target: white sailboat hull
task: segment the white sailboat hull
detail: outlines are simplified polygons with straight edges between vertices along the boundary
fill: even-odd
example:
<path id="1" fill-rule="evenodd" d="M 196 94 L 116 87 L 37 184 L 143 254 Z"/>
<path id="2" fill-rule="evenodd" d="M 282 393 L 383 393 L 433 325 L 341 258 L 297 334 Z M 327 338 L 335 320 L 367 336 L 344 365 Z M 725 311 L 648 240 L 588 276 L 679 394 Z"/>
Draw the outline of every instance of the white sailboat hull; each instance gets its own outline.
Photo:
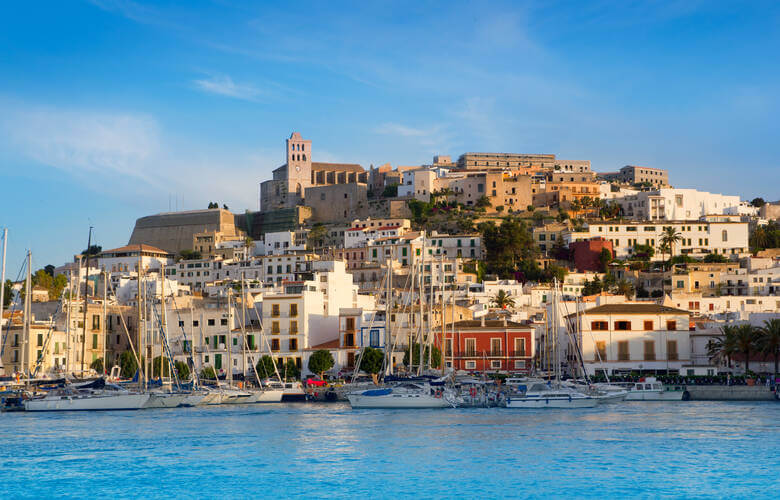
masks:
<path id="1" fill-rule="evenodd" d="M 537 409 L 556 408 L 560 409 L 575 408 L 594 408 L 599 400 L 589 397 L 575 398 L 552 396 L 548 397 L 542 396 L 538 397 L 516 397 L 508 398 L 506 408 L 520 408 Z"/>
<path id="2" fill-rule="evenodd" d="M 639 391 L 633 390 L 627 392 L 626 401 L 683 401 L 684 391 Z"/>
<path id="3" fill-rule="evenodd" d="M 267 389 L 266 390 L 250 391 L 251 395 L 246 400 L 241 402 L 248 403 L 276 403 L 281 402 L 284 392 L 283 390 Z"/>
<path id="4" fill-rule="evenodd" d="M 193 392 L 187 394 L 181 404 L 181 406 L 187 407 L 191 407 L 203 404 L 203 401 L 207 398 L 208 394 L 204 392 Z"/>
<path id="5" fill-rule="evenodd" d="M 427 395 L 403 394 L 392 394 L 381 396 L 367 396 L 360 394 L 348 394 L 347 397 L 352 408 L 358 408 L 389 409 L 393 408 L 414 409 L 439 408 L 448 408 L 452 406 L 447 400 Z"/>
<path id="6" fill-rule="evenodd" d="M 149 399 L 150 394 L 118 394 L 116 395 L 74 396 L 59 396 L 36 399 L 25 401 L 24 406 L 26 411 L 88 411 L 111 410 L 137 410 L 143 408 Z"/>
<path id="7" fill-rule="evenodd" d="M 174 408 L 179 406 L 184 402 L 188 395 L 181 393 L 151 393 L 149 398 L 143 408 Z"/>

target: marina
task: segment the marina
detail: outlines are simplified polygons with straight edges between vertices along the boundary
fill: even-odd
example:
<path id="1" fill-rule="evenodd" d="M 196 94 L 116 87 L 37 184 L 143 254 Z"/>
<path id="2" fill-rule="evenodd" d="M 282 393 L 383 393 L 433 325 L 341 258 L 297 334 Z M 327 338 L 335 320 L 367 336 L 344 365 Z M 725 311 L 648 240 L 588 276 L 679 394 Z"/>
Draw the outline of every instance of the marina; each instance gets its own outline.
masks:
<path id="1" fill-rule="evenodd" d="M 776 427 L 780 408 L 775 402 L 691 402 L 672 404 L 640 401 L 572 411 L 529 410 L 520 412 L 496 408 L 433 410 L 352 410 L 346 403 L 206 406 L 133 412 L 9 413 L 0 416 L 4 446 L 0 448 L 1 476 L 5 498 L 100 495 L 118 497 L 204 496 L 243 497 L 269 494 L 284 497 L 386 497 L 416 496 L 421 498 L 466 497 L 539 497 L 612 498 L 630 496 L 682 498 L 775 498 L 780 437 Z M 734 425 L 734 415 L 739 415 L 739 425 Z"/>

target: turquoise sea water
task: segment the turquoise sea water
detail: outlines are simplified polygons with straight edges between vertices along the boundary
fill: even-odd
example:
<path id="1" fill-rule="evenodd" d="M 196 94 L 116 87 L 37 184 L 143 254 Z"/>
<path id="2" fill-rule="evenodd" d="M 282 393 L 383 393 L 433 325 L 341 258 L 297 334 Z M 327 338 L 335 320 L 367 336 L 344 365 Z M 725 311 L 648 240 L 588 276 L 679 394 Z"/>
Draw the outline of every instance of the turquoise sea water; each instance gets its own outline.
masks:
<path id="1" fill-rule="evenodd" d="M 689 402 L 672 404 L 638 402 L 583 410 L 521 410 L 491 409 L 352 411 L 348 405 L 287 404 L 68 414 L 0 414 L 0 494 L 1 498 L 46 497 L 98 498 L 103 497 L 245 498 L 249 497 L 428 498 L 486 497 L 649 498 L 779 498 L 780 489 L 780 403 Z"/>

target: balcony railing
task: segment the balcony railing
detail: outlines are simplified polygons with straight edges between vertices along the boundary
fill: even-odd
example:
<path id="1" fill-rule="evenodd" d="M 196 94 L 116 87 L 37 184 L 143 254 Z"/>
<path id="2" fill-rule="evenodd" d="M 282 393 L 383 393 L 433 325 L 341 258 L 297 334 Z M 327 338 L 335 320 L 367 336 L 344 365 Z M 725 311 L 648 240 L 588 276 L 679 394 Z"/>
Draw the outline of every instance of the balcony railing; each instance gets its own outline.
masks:
<path id="1" fill-rule="evenodd" d="M 527 358 L 531 355 L 526 351 L 515 351 L 493 350 L 478 351 L 476 350 L 465 350 L 461 351 L 454 351 L 454 357 L 452 352 L 446 354 L 447 357 L 462 358 L 480 358 L 484 357 L 489 358 L 503 358 L 507 357 L 512 358 Z"/>

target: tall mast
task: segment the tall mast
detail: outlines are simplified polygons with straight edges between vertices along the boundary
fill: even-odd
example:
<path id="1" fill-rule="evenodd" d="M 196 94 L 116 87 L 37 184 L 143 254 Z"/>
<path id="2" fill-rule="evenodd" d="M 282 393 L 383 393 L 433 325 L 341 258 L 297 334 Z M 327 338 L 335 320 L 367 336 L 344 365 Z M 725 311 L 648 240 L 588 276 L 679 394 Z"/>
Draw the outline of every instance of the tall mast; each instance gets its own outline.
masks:
<path id="1" fill-rule="evenodd" d="M 424 330 L 423 316 L 424 312 L 424 303 L 423 299 L 424 297 L 423 289 L 424 263 L 425 241 L 425 233 L 423 233 L 422 256 L 419 263 L 418 288 L 419 312 L 419 344 L 418 348 L 419 352 L 418 375 L 422 374 L 424 362 L 423 338 Z"/>
<path id="2" fill-rule="evenodd" d="M 31 278 L 31 251 L 27 251 L 27 269 L 25 287 L 26 285 L 26 290 L 24 304 L 24 336 L 23 343 L 21 371 L 27 374 L 27 380 L 26 384 L 29 385 L 29 342 L 31 322 L 31 305 L 30 307 L 32 293 Z"/>
<path id="3" fill-rule="evenodd" d="M 142 279 L 141 272 L 142 260 L 140 250 L 141 246 L 139 243 L 139 248 L 137 268 L 137 335 L 136 344 L 138 348 L 139 358 L 139 363 L 137 369 L 139 377 L 139 385 L 145 384 L 144 371 L 145 373 L 145 366 L 144 353 L 142 347 Z"/>
<path id="4" fill-rule="evenodd" d="M 226 341 L 227 358 L 228 372 L 227 374 L 228 386 L 231 387 L 233 383 L 232 362 L 232 307 L 231 302 L 232 290 L 231 286 L 228 290 L 228 329 Z"/>
<path id="5" fill-rule="evenodd" d="M 83 313 L 82 335 L 81 342 L 82 340 L 81 361 L 81 375 L 83 376 L 85 369 L 86 347 L 86 333 L 88 296 L 89 276 L 89 270 L 91 243 L 91 235 L 93 227 L 91 225 L 89 229 L 86 262 L 85 289 Z"/>
<path id="6" fill-rule="evenodd" d="M 102 328 L 103 332 L 102 339 L 102 348 L 103 374 L 107 373 L 106 367 L 107 365 L 106 354 L 107 332 L 107 287 L 108 273 L 103 270 L 103 309 Z"/>
<path id="7" fill-rule="evenodd" d="M 444 277 L 443 254 L 440 257 L 440 271 L 439 269 L 440 287 L 441 321 L 441 339 L 440 343 L 441 351 L 441 371 L 442 377 L 445 373 L 446 357 L 445 325 L 446 327 L 444 290 Z"/>
<path id="8" fill-rule="evenodd" d="M 167 328 L 165 300 L 165 279 L 164 275 L 165 271 L 165 266 L 161 265 L 161 297 L 160 301 L 161 311 L 161 322 L 160 345 L 160 372 L 161 382 L 164 371 L 163 366 L 164 350 L 163 343 L 167 340 L 162 336 L 167 335 Z M 173 375 L 172 371 L 172 366 L 169 366 L 169 377 Z M 168 360 L 169 365 L 172 365 L 173 359 Z"/>
<path id="9" fill-rule="evenodd" d="M 247 353 L 246 326 L 246 301 L 247 297 L 245 289 L 245 284 L 244 282 L 245 274 L 242 270 L 241 279 L 242 305 L 242 318 L 241 327 L 243 340 L 242 345 L 242 371 L 244 378 L 244 382 L 246 385 L 246 375 Z M 257 382 L 259 383 L 259 378 Z"/>
<path id="10" fill-rule="evenodd" d="M 66 320 L 66 353 L 65 364 L 63 368 L 66 374 L 69 373 L 71 357 L 71 325 L 72 317 L 71 319 L 72 299 L 72 283 L 73 279 L 72 274 L 72 269 L 68 273 L 68 296 Z"/>
<path id="11" fill-rule="evenodd" d="M 2 261 L 0 269 L 0 339 L 2 339 L 2 322 L 4 301 L 5 279 L 6 250 L 7 242 L 7 228 L 4 227 L 3 234 Z M 2 359 L 0 356 L 0 371 L 3 371 Z"/>
<path id="12" fill-rule="evenodd" d="M 386 270 L 386 280 L 387 280 L 385 293 L 386 297 L 385 308 L 386 312 L 385 316 L 385 341 L 384 345 L 387 358 L 387 373 L 393 375 L 392 356 L 391 345 L 393 344 L 392 335 L 392 324 L 391 320 L 392 310 L 392 269 L 390 256 L 386 260 L 387 269 Z"/>

